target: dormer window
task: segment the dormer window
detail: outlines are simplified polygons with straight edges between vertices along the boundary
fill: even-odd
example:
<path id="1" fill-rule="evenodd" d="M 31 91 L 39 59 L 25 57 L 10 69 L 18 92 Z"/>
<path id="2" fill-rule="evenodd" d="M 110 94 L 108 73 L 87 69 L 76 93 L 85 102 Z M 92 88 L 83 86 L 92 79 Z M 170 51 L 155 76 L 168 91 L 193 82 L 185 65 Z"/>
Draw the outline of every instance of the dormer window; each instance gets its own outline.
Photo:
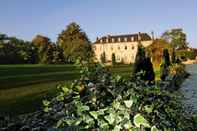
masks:
<path id="1" fill-rule="evenodd" d="M 115 40 L 116 39 L 112 38 L 112 42 L 115 42 Z"/>
<path id="2" fill-rule="evenodd" d="M 109 41 L 109 38 L 106 38 L 106 43 L 110 42 Z"/>
<path id="3" fill-rule="evenodd" d="M 100 39 L 100 43 L 103 43 L 103 41 L 104 40 Z"/>
<path id="4" fill-rule="evenodd" d="M 131 37 L 131 41 L 133 42 L 134 41 L 134 37 Z"/>
<path id="5" fill-rule="evenodd" d="M 111 46 L 111 50 L 113 50 L 113 46 Z"/>
<path id="6" fill-rule="evenodd" d="M 127 38 L 125 36 L 124 41 L 127 42 Z"/>
<path id="7" fill-rule="evenodd" d="M 121 38 L 119 36 L 118 41 L 121 42 Z"/>

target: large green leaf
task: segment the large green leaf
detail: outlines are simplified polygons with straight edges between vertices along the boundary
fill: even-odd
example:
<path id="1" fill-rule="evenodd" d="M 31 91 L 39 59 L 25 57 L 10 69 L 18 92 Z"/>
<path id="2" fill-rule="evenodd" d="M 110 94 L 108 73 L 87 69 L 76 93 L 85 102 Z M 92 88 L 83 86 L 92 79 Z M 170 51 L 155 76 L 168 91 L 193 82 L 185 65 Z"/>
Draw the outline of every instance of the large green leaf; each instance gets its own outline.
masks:
<path id="1" fill-rule="evenodd" d="M 147 113 L 151 113 L 153 110 L 153 106 L 151 105 L 148 105 L 144 106 L 145 110 Z"/>
<path id="2" fill-rule="evenodd" d="M 150 126 L 148 122 L 141 114 L 138 114 L 134 116 L 134 122 L 135 126 L 139 128 L 141 124 L 142 125 L 145 127 L 150 127 Z"/>
<path id="3" fill-rule="evenodd" d="M 121 130 L 121 126 L 120 125 L 116 125 L 113 130 L 114 131 L 120 131 Z"/>
<path id="4" fill-rule="evenodd" d="M 126 129 L 130 129 L 132 126 L 131 122 L 130 121 L 126 121 L 128 122 L 124 124 L 124 128 Z"/>
<path id="5" fill-rule="evenodd" d="M 90 110 L 89 106 L 81 106 L 81 110 L 84 111 L 89 111 Z"/>
<path id="6" fill-rule="evenodd" d="M 104 117 L 108 122 L 111 126 L 113 123 L 114 123 L 116 115 L 115 117 L 115 114 L 110 113 L 110 114 Z"/>
<path id="7" fill-rule="evenodd" d="M 113 102 L 113 106 L 115 109 L 119 109 L 120 105 L 120 102 L 115 101 Z"/>
<path id="8" fill-rule="evenodd" d="M 152 126 L 151 129 L 151 131 L 160 131 L 155 127 L 157 126 Z"/>
<path id="9" fill-rule="evenodd" d="M 94 119 L 97 119 L 98 117 L 98 112 L 94 111 L 91 111 L 90 114 Z"/>
<path id="10" fill-rule="evenodd" d="M 133 100 L 125 100 L 124 102 L 126 107 L 128 108 L 132 108 L 131 107 L 133 103 Z"/>
<path id="11" fill-rule="evenodd" d="M 50 102 L 47 100 L 43 100 L 43 105 L 45 106 L 49 106 Z"/>

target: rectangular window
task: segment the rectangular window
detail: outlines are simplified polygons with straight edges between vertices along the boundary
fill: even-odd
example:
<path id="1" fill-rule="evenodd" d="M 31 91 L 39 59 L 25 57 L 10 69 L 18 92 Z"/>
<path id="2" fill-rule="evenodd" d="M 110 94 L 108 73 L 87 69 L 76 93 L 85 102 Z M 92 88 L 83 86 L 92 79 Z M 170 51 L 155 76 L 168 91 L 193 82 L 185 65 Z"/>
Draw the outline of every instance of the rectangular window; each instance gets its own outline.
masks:
<path id="1" fill-rule="evenodd" d="M 113 50 L 113 46 L 111 46 L 111 50 Z"/>
<path id="2" fill-rule="evenodd" d="M 106 43 L 110 42 L 109 41 L 109 38 L 106 38 Z"/>
<path id="3" fill-rule="evenodd" d="M 120 50 L 120 46 L 118 46 L 118 50 Z"/>
<path id="4" fill-rule="evenodd" d="M 131 37 L 131 41 L 133 42 L 134 41 L 134 37 Z"/>
<path id="5" fill-rule="evenodd" d="M 121 42 L 121 38 L 118 38 L 118 41 Z"/>

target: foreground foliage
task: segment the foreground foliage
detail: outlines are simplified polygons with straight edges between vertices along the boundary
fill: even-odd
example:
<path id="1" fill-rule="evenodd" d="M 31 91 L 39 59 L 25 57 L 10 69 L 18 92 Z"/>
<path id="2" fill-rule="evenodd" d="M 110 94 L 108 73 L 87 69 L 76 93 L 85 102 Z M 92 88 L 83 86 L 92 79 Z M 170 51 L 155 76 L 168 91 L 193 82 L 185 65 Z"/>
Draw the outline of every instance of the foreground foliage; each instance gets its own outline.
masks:
<path id="1" fill-rule="evenodd" d="M 124 79 L 119 76 L 114 76 L 109 73 L 103 65 L 90 64 L 83 62 L 81 66 L 81 78 L 70 85 L 63 85 L 59 87 L 60 91 L 59 95 L 52 101 L 43 101 L 44 107 L 45 105 L 44 111 L 51 115 L 58 114 L 62 114 L 56 119 L 57 121 L 56 128 L 75 127 L 82 129 L 86 129 L 115 130 L 115 131 L 122 130 L 153 130 L 151 131 L 164 130 L 168 131 L 171 130 L 188 130 L 193 128 L 194 124 L 189 117 L 185 116 L 181 103 L 177 94 L 171 93 L 166 90 L 161 90 L 163 89 L 156 85 L 149 86 L 147 82 L 143 81 L 138 77 L 134 79 Z"/>

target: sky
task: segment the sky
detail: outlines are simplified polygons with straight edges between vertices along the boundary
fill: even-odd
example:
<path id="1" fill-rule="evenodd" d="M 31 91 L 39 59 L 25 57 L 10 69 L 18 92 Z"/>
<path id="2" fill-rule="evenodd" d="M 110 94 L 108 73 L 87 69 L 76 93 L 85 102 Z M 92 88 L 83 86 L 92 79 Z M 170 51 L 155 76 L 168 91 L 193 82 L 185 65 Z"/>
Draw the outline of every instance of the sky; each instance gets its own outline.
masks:
<path id="1" fill-rule="evenodd" d="M 15 36 L 22 39 L 27 40 L 31 40 L 35 35 L 40 34 L 49 37 L 54 43 L 56 40 L 58 35 L 69 23 L 73 22 L 77 22 L 86 33 L 91 41 L 94 42 L 96 37 L 100 37 L 108 34 L 113 35 L 127 34 L 140 32 L 144 32 L 151 33 L 152 30 L 158 38 L 164 31 L 173 28 L 182 28 L 187 34 L 188 41 L 192 47 L 197 47 L 197 0 L 1 0 L 0 5 L 0 32 L 6 34 L 10 36 Z"/>

